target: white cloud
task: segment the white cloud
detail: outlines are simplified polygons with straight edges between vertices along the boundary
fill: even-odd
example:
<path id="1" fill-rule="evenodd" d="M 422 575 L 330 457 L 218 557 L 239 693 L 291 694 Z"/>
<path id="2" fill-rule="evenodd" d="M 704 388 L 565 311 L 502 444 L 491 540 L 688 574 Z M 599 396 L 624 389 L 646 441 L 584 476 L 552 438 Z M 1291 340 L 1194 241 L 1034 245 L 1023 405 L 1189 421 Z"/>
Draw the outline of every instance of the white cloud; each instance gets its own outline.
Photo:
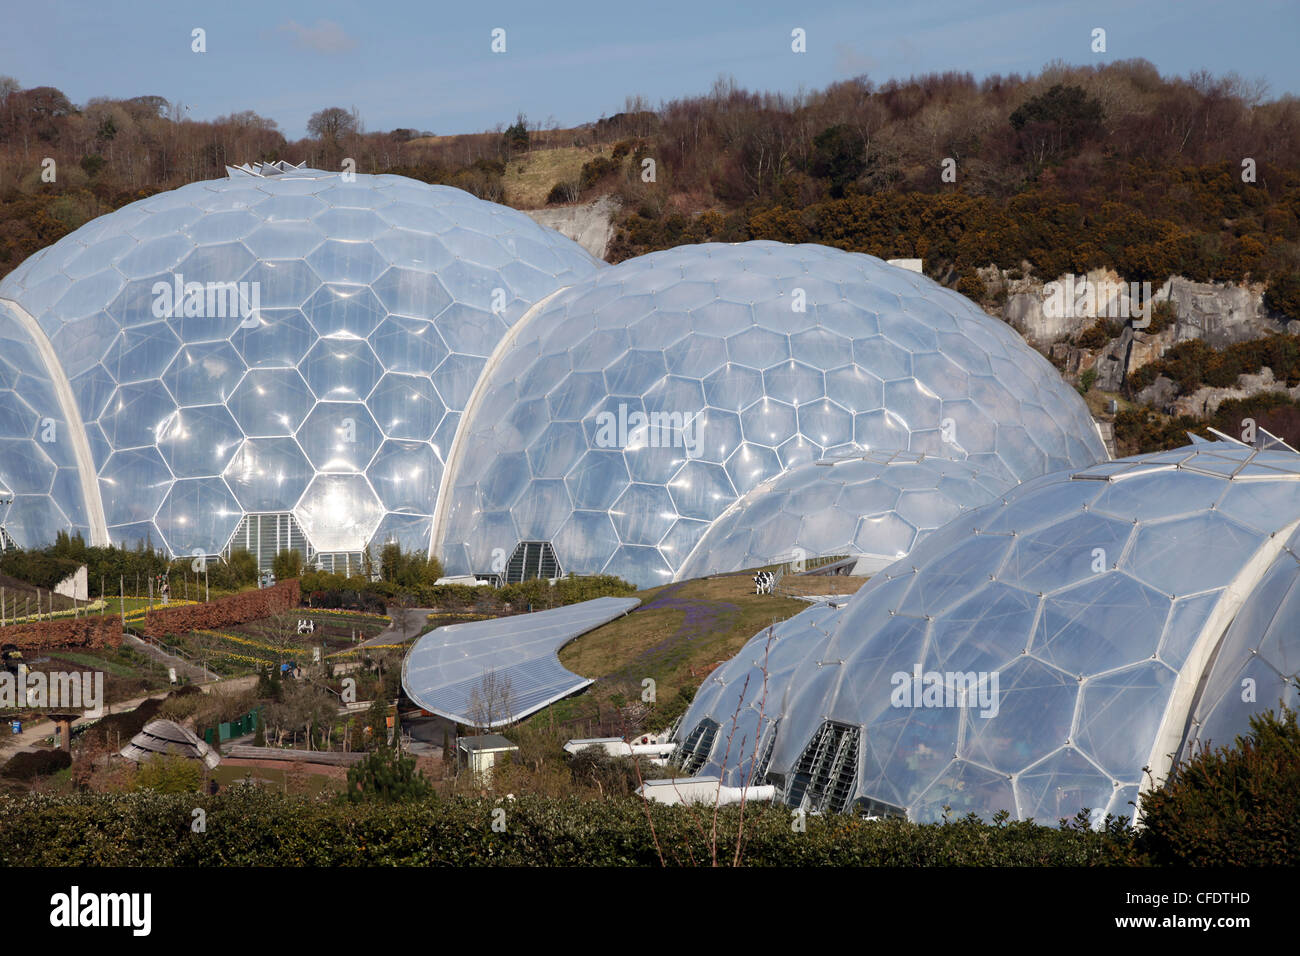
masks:
<path id="1" fill-rule="evenodd" d="M 295 44 L 302 48 L 314 50 L 321 53 L 331 54 L 343 52 L 356 47 L 356 40 L 347 34 L 339 23 L 329 20 L 318 20 L 313 26 L 304 26 L 291 19 L 279 28 L 293 34 Z"/>

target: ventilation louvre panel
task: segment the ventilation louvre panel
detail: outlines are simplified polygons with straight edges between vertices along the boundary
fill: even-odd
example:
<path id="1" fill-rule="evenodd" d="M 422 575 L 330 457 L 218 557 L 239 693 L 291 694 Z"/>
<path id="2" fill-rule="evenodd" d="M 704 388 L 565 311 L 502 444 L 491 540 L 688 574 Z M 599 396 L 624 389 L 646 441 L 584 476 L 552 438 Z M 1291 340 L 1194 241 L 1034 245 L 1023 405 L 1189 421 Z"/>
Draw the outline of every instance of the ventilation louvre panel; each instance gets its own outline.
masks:
<path id="1" fill-rule="evenodd" d="M 701 770 L 710 755 L 720 727 L 719 723 L 707 717 L 696 725 L 677 753 L 683 773 L 687 776 L 693 776 Z"/>
<path id="2" fill-rule="evenodd" d="M 506 585 L 533 579 L 553 579 L 561 576 L 561 568 L 549 541 L 525 541 L 518 545 L 507 563 L 504 578 Z"/>
<path id="3" fill-rule="evenodd" d="M 822 724 L 796 762 L 785 800 L 789 806 L 813 812 L 842 812 L 847 808 L 856 785 L 859 755 L 860 727 L 828 722 Z"/>

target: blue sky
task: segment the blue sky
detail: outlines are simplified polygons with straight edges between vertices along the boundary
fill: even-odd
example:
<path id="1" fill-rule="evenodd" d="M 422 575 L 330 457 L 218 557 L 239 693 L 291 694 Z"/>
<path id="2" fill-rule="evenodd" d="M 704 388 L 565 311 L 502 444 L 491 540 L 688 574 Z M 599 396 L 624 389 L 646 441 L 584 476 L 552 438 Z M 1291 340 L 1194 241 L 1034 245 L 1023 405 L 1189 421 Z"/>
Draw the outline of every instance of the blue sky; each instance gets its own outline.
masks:
<path id="1" fill-rule="evenodd" d="M 620 111 L 628 95 L 641 94 L 652 102 L 706 92 L 720 74 L 750 89 L 796 92 L 866 72 L 876 81 L 926 72 L 1033 73 L 1054 58 L 1077 64 L 1142 56 L 1167 75 L 1202 69 L 1268 81 L 1270 94 L 1300 93 L 1300 4 L 1293 0 L 1216 1 L 1070 0 L 1035 2 L 965 0 L 717 3 L 662 0 L 496 3 L 413 0 L 249 2 L 245 0 L 53 0 L 53 5 L 5 0 L 0 37 L 0 74 L 14 75 L 24 87 L 55 85 L 79 104 L 94 96 L 158 95 L 189 105 L 193 117 L 207 119 L 248 108 L 275 119 L 290 138 L 302 136 L 310 113 L 332 105 L 358 108 L 368 131 L 410 127 L 442 134 L 487 130 L 523 111 L 532 119 L 568 126 Z M 796 26 L 807 32 L 807 54 L 792 54 L 789 35 Z M 1089 50 L 1094 26 L 1107 30 L 1107 53 Z M 191 53 L 191 30 L 206 30 L 207 53 Z M 491 53 L 491 30 L 506 30 L 506 53 Z"/>

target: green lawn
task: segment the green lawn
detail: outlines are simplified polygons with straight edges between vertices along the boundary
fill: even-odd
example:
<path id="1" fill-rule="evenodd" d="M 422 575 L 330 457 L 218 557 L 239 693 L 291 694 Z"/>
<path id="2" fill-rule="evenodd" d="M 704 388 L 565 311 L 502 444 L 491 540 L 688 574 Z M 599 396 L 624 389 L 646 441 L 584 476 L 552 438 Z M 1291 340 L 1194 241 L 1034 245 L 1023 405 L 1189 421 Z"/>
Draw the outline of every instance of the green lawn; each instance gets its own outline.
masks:
<path id="1" fill-rule="evenodd" d="M 764 628 L 792 617 L 811 606 L 808 602 L 783 596 L 753 594 L 752 574 L 746 573 L 694 580 L 638 592 L 641 608 L 571 642 L 559 652 L 559 660 L 569 671 L 598 681 L 583 694 L 559 702 L 529 718 L 527 723 L 537 725 L 591 716 L 640 696 L 644 678 L 654 679 L 657 700 L 662 704 L 673 700 L 682 688 L 693 692 L 718 664 L 727 660 Z M 796 579 L 800 593 L 811 594 L 852 593 L 867 579 L 848 577 L 807 577 Z"/>
<path id="2" fill-rule="evenodd" d="M 128 679 L 135 678 L 145 678 L 149 676 L 140 669 L 120 660 L 115 659 L 116 655 L 98 655 L 91 653 L 70 651 L 59 649 L 49 653 L 62 660 L 67 660 L 85 667 L 102 670 L 112 675 Z"/>

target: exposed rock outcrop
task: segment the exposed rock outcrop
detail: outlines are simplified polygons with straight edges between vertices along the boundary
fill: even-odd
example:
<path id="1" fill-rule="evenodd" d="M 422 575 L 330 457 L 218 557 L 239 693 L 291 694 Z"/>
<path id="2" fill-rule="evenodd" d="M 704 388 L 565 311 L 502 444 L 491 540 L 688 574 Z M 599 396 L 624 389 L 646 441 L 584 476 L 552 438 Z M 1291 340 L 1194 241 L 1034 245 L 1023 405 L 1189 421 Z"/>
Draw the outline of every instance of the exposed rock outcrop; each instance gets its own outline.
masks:
<path id="1" fill-rule="evenodd" d="M 1026 268 L 1010 273 L 992 267 L 978 271 L 989 288 L 1005 290 L 1006 297 L 1000 316 L 1036 347 L 1049 353 L 1065 376 L 1076 379 L 1089 369 L 1096 369 L 1095 387 L 1110 391 L 1118 390 L 1131 372 L 1162 357 L 1175 343 L 1191 339 L 1203 339 L 1215 349 L 1279 332 L 1300 332 L 1300 321 L 1285 322 L 1283 317 L 1270 313 L 1263 303 L 1264 285 L 1221 282 L 1200 283 L 1173 276 L 1150 295 L 1152 303 L 1170 302 L 1176 315 L 1172 324 L 1159 332 L 1134 329 L 1129 317 L 1141 315 L 1138 303 L 1129 297 L 1130 286 L 1111 270 L 1095 270 L 1082 277 L 1062 276 L 1050 284 L 1035 278 L 1017 278 Z M 1074 345 L 1078 336 L 1101 319 L 1124 324 L 1122 332 L 1096 351 Z M 1085 279 L 1093 288 L 1102 290 L 1085 308 L 1061 308 L 1062 301 L 1077 297 Z M 1153 404 L 1171 404 L 1173 398 L 1162 389 L 1148 390 Z"/>
<path id="2" fill-rule="evenodd" d="M 1256 374 L 1244 374 L 1239 376 L 1234 387 L 1218 387 L 1204 386 L 1189 394 L 1178 396 L 1165 404 L 1164 409 L 1173 414 L 1184 414 L 1205 417 L 1213 415 L 1224 401 L 1231 399 L 1240 399 L 1267 392 L 1279 392 L 1287 394 L 1293 399 L 1300 399 L 1300 385 L 1288 388 L 1285 382 L 1276 379 L 1271 369 L 1266 367 Z"/>
<path id="3" fill-rule="evenodd" d="M 1075 336 L 1104 317 L 1121 322 L 1137 311 L 1138 303 L 1127 301 L 1129 284 L 1111 270 L 1094 270 L 1083 277 L 1062 276 L 1050 283 L 1034 278 L 1009 278 L 1006 273 L 993 269 L 979 271 L 987 283 L 1001 281 L 1007 296 L 1000 316 L 1018 330 L 1032 344 L 1042 349 Z M 1178 315 L 1170 334 L 1152 343 L 1157 346 L 1200 337 L 1216 348 L 1283 330 L 1283 324 L 1263 304 L 1264 284 L 1242 284 L 1223 282 L 1200 283 L 1174 276 L 1152 292 L 1152 302 L 1170 301 Z M 1078 295 L 1084 279 L 1095 289 L 1103 290 L 1089 309 L 1061 308 L 1061 289 L 1068 290 L 1065 299 Z"/>
<path id="4" fill-rule="evenodd" d="M 619 208 L 619 202 L 611 196 L 605 195 L 591 202 L 579 205 L 552 207 L 534 210 L 523 210 L 529 217 L 540 224 L 556 230 L 576 242 L 598 259 L 604 259 L 608 246 L 614 235 L 614 218 Z"/>

